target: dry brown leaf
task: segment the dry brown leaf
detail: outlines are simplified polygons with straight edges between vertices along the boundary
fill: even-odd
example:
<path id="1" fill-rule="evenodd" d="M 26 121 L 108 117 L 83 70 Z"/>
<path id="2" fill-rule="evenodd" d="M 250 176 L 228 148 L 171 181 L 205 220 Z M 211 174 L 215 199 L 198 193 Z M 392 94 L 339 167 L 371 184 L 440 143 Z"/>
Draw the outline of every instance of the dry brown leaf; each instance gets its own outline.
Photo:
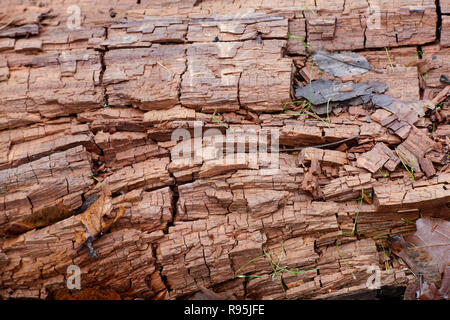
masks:
<path id="1" fill-rule="evenodd" d="M 89 237 L 94 238 L 102 231 L 103 223 L 102 218 L 109 213 L 112 209 L 112 202 L 111 193 L 109 188 L 106 184 L 102 190 L 102 192 L 98 200 L 93 203 L 85 212 L 77 216 L 77 218 L 86 228 L 85 232 L 80 233 L 76 234 L 76 242 L 75 244 L 77 247 L 84 243 Z"/>
<path id="2" fill-rule="evenodd" d="M 421 218 L 416 221 L 417 231 L 413 234 L 406 237 L 405 239 L 400 235 L 388 239 L 388 244 L 392 251 L 406 263 L 420 280 L 418 294 L 415 296 L 421 299 L 448 299 L 450 288 L 450 222 L 444 220 L 433 218 Z"/>

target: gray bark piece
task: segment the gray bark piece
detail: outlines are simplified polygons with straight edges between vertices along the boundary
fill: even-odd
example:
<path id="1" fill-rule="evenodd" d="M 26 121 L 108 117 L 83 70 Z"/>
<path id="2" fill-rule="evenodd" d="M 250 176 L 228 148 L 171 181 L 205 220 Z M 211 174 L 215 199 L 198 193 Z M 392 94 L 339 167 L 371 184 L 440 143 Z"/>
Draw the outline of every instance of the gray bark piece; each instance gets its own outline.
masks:
<path id="1" fill-rule="evenodd" d="M 428 108 L 434 109 L 434 104 L 430 101 L 423 100 L 415 102 L 405 101 L 394 99 L 389 96 L 379 94 L 381 95 L 373 95 L 371 99 L 372 102 L 375 107 L 380 107 L 385 109 L 393 113 L 398 114 L 404 114 L 410 111 L 414 111 L 417 115 L 417 116 L 421 117 L 425 115 L 425 110 Z"/>
<path id="2" fill-rule="evenodd" d="M 328 53 L 318 51 L 313 54 L 312 57 L 314 61 L 318 66 L 322 70 L 336 77 L 340 77 L 353 76 L 362 74 L 366 73 L 370 69 L 370 65 L 366 58 L 356 53 L 352 52 Z"/>
<path id="3" fill-rule="evenodd" d="M 325 114 L 331 111 L 334 106 L 336 106 L 336 102 L 344 102 L 348 105 L 357 105 L 369 102 L 374 94 L 379 94 L 385 92 L 387 89 L 387 85 L 383 82 L 373 81 L 360 83 L 356 84 L 352 82 L 340 83 L 326 79 L 322 79 L 313 81 L 305 86 L 296 88 L 295 93 L 296 98 L 304 98 L 311 101 L 313 111 L 314 111 L 318 114 Z M 327 103 L 329 103 L 328 110 L 327 109 Z"/>

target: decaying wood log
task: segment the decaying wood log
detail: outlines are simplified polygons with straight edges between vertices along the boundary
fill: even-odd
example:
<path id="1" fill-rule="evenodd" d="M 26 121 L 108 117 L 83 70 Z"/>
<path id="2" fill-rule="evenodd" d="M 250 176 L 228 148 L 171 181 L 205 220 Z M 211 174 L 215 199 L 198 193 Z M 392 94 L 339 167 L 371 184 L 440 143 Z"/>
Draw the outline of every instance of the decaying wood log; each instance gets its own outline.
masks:
<path id="1" fill-rule="evenodd" d="M 121 1 L 113 4 L 101 0 L 77 2 L 81 19 L 74 18 L 67 2 L 50 0 L 41 2 L 6 0 L 0 18 L 0 298 L 50 298 L 67 289 L 68 266 L 80 267 L 82 289 L 101 287 L 116 291 L 121 298 L 176 299 L 192 298 L 199 291 L 250 299 L 333 299 L 368 291 L 369 271 L 378 268 L 382 286 L 406 286 L 414 276 L 404 265 L 386 255 L 383 244 L 388 235 L 414 231 L 414 221 L 422 215 L 450 219 L 450 193 L 448 84 L 442 81 L 442 75 L 450 78 L 449 1 L 416 0 L 388 2 L 353 0 L 232 1 L 196 0 Z M 321 78 L 339 83 L 377 81 L 387 84 L 384 95 L 363 105 L 327 101 L 333 105 L 322 115 L 314 114 L 309 100 L 293 101 L 295 85 L 301 87 Z M 358 50 L 371 67 L 356 75 L 338 78 L 320 69 L 310 56 L 319 50 Z"/>

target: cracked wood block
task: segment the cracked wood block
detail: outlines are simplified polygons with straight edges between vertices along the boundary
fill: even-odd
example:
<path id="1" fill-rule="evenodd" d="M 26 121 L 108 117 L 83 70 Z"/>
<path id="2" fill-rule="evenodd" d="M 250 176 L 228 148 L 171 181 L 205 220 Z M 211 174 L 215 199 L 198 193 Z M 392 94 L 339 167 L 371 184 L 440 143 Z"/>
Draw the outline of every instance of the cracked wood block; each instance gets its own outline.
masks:
<path id="1" fill-rule="evenodd" d="M 442 16 L 442 22 L 441 35 L 440 44 L 444 47 L 450 47 L 450 16 Z"/>
<path id="2" fill-rule="evenodd" d="M 146 132 L 142 123 L 144 118 L 144 113 L 137 109 L 133 108 L 119 107 L 115 108 L 111 107 L 106 108 L 103 108 L 92 111 L 85 112 L 77 114 L 77 120 L 80 122 L 89 124 L 89 128 L 94 134 L 100 131 L 113 133 L 117 131 Z"/>
<path id="3" fill-rule="evenodd" d="M 332 51 L 335 50 L 351 50 L 364 48 L 364 31 L 361 27 L 361 21 L 360 13 L 352 14 L 342 14 L 342 9 L 334 10 L 329 10 L 327 9 L 322 11 L 318 10 L 313 12 L 305 11 L 306 22 L 306 26 L 308 37 L 308 43 L 313 50 L 324 49 Z M 343 4 L 343 1 L 339 1 Z"/>
<path id="4" fill-rule="evenodd" d="M 260 44 L 254 41 L 234 42 L 195 43 L 187 47 L 187 69 L 183 76 L 181 87 L 181 105 L 200 111 L 209 113 L 235 111 L 242 108 L 258 112 L 269 111 L 281 111 L 284 103 L 290 100 L 292 61 L 282 57 L 282 51 L 287 42 L 278 40 L 264 40 Z"/>
<path id="5" fill-rule="evenodd" d="M 293 207 L 286 207 L 272 216 L 268 216 L 262 220 L 239 213 L 230 213 L 226 215 L 210 215 L 204 219 L 197 219 L 193 221 L 176 221 L 174 226 L 169 228 L 169 233 L 160 242 L 160 257 L 165 266 L 162 273 L 166 277 L 175 297 L 192 293 L 198 289 L 195 283 L 231 281 L 236 272 L 253 274 L 270 273 L 272 269 L 269 263 L 263 259 L 257 260 L 240 270 L 248 261 L 262 254 L 262 247 L 267 245 L 267 252 L 275 251 L 280 254 L 280 244 L 282 240 L 286 253 L 282 263 L 294 267 L 305 269 L 314 268 L 317 255 L 314 251 L 314 245 L 312 241 L 305 242 L 302 237 L 307 234 L 317 234 L 337 231 L 335 212 L 334 204 L 310 203 L 295 202 Z M 306 278 L 300 275 L 291 279 L 299 281 Z M 252 295 L 259 294 L 258 288 L 253 290 Z M 181 268 L 175 269 L 177 264 L 185 266 Z M 277 290 L 282 288 L 271 288 Z"/>
<path id="6" fill-rule="evenodd" d="M 361 188 L 364 188 L 364 192 L 367 193 L 372 189 L 372 185 L 375 180 L 371 177 L 373 176 L 369 173 L 360 173 L 359 175 L 355 175 L 342 177 L 329 181 L 320 191 L 322 197 L 326 200 L 340 201 L 344 201 L 357 198 L 361 196 Z"/>
<path id="7" fill-rule="evenodd" d="M 433 165 L 431 160 L 428 158 L 419 158 L 419 164 L 421 168 L 424 172 L 428 178 L 434 176 L 432 175 L 436 174 L 436 171 Z"/>
<path id="8" fill-rule="evenodd" d="M 113 210 L 103 218 L 112 222 L 123 205 L 125 213 L 109 233 L 94 242 L 100 260 L 89 259 L 85 249 L 75 254 L 76 232 L 86 229 L 76 217 L 58 216 L 55 220 L 7 241 L 0 239 L 0 295 L 7 297 L 45 298 L 49 292 L 64 288 L 67 266 L 76 262 L 82 269 L 83 287 L 104 286 L 113 288 L 125 298 L 152 297 L 171 288 L 170 298 L 183 298 L 198 291 L 198 285 L 234 293 L 240 297 L 286 298 L 283 289 L 272 279 L 270 263 L 263 259 L 253 262 L 242 272 L 262 275 L 248 280 L 232 279 L 241 266 L 266 251 L 279 253 L 283 242 L 285 253 L 282 265 L 303 270 L 320 268 L 320 272 L 281 275 L 289 298 L 334 298 L 366 290 L 367 264 L 377 264 L 375 243 L 342 235 L 352 231 L 358 211 L 357 231 L 369 236 L 406 227 L 400 217 L 413 221 L 418 212 L 448 216 L 448 177 L 440 170 L 445 163 L 444 154 L 430 149 L 430 141 L 417 135 L 402 141 L 379 124 L 388 117 L 378 112 L 371 124 L 363 117 L 372 111 L 349 110 L 351 114 L 330 114 L 331 126 L 310 117 L 257 113 L 279 111 L 290 98 L 293 59 L 283 57 L 285 49 L 291 54 L 305 54 L 301 39 L 287 37 L 308 35 L 312 44 L 334 50 L 417 44 L 434 41 L 436 20 L 433 1 L 398 1 L 381 6 L 381 29 L 374 31 L 367 26 L 368 5 L 375 9 L 374 1 L 277 1 L 272 0 L 228 2 L 205 0 L 194 7 L 194 0 L 151 1 L 143 9 L 133 0 L 125 0 L 113 5 L 103 1 L 80 0 L 82 28 L 67 31 L 69 2 L 47 1 L 40 6 L 22 6 L 15 14 L 10 8 L 18 8 L 17 0 L 7 0 L 8 16 L 19 19 L 0 32 L 0 93 L 0 170 L 0 211 L 0 230 L 61 203 L 73 210 L 81 206 L 82 197 L 92 192 L 91 163 L 107 162 L 106 178 L 113 190 Z M 180 144 L 170 141 L 175 128 L 194 132 L 195 121 L 203 121 L 202 133 L 214 128 L 218 134 L 252 128 L 256 133 L 273 128 L 281 130 L 280 143 L 287 146 L 310 146 L 358 136 L 351 144 L 338 146 L 341 151 L 305 149 L 301 154 L 311 168 L 300 168 L 297 154 L 279 154 L 280 170 L 268 170 L 268 163 L 223 164 L 214 160 L 217 145 L 205 140 L 202 145 L 208 147 L 201 163 L 176 163 L 167 153 Z M 396 72 L 390 72 L 389 60 L 384 50 L 366 52 L 372 67 L 386 70 L 382 75 L 367 73 L 389 83 L 389 93 L 399 99 L 419 99 L 418 75 L 430 72 L 425 91 L 433 98 L 435 89 L 440 91 L 439 72 L 446 72 L 446 49 L 433 45 L 424 47 L 424 63 L 417 62 L 414 46 L 389 50 Z M 357 158 L 372 148 L 389 156 L 385 164 L 394 171 L 399 161 L 389 148 L 396 145 L 414 155 L 427 175 L 436 167 L 438 176 L 426 179 L 417 173 L 413 183 L 402 169 L 383 179 L 355 167 Z M 312 195 L 300 188 L 305 176 L 314 170 L 318 190 L 331 198 L 315 202 Z M 354 201 L 340 202 L 360 197 L 362 188 L 367 194 L 375 187 L 382 204 L 360 205 Z M 382 284 L 405 285 L 403 269 L 394 267 L 391 276 L 382 271 Z M 445 143 L 445 127 L 440 125 L 434 136 Z M 341 254 L 333 244 L 337 237 L 342 237 Z M 295 62 L 302 66 L 304 58 L 297 57 Z M 10 22 L 0 17 L 0 26 Z M 419 121 L 421 131 L 427 125 Z M 441 37 L 445 46 L 445 29 Z"/>
<path id="9" fill-rule="evenodd" d="M 28 232 L 14 239 L 2 243 L 1 252 L 6 255 L 7 262 L 0 276 L 0 291 L 3 296 L 8 297 L 46 298 L 49 293 L 55 290 L 66 288 L 66 282 L 65 275 L 69 266 L 75 264 L 81 268 L 81 287 L 87 287 L 96 286 L 100 284 L 113 289 L 124 296 L 152 297 L 157 293 L 152 286 L 154 281 L 148 283 L 146 276 L 155 273 L 154 257 L 151 244 L 155 239 L 154 235 L 133 229 L 124 229 L 104 235 L 93 244 L 96 249 L 99 259 L 89 258 L 85 249 L 77 253 L 74 247 L 76 232 L 85 232 L 85 226 L 74 216 L 46 228 Z M 43 246 L 42 242 L 48 244 Z"/>
<path id="10" fill-rule="evenodd" d="M 168 156 L 168 151 L 159 147 L 159 146 L 150 142 L 147 138 L 147 134 L 144 132 L 131 132 L 121 131 L 113 133 L 112 134 L 99 131 L 94 138 L 96 144 L 103 152 L 102 156 L 100 156 L 100 160 L 104 163 L 106 167 L 114 169 L 119 169 L 132 164 L 152 158 L 158 158 Z"/>
<path id="11" fill-rule="evenodd" d="M 167 110 L 156 110 L 150 111 L 145 113 L 143 121 L 146 126 L 151 127 L 154 125 L 159 123 L 172 122 L 179 120 L 180 121 L 185 120 L 183 121 L 196 120 L 196 113 L 194 110 L 178 105 Z"/>
<path id="12" fill-rule="evenodd" d="M 406 140 L 396 148 L 399 156 L 403 161 L 407 165 L 411 168 L 416 172 L 421 172 L 420 159 L 424 159 L 425 155 L 436 147 L 436 142 L 429 138 L 427 134 L 413 126 L 411 132 Z M 427 170 L 430 174 L 430 170 L 427 166 Z M 426 166 L 428 163 L 422 162 Z"/>
<path id="13" fill-rule="evenodd" d="M 381 48 L 386 46 L 395 47 L 401 45 L 423 44 L 435 41 L 437 19 L 435 3 L 431 0 L 423 1 L 416 0 L 412 2 L 400 1 L 392 3 L 385 3 L 381 6 L 375 1 L 363 1 L 359 0 L 347 1 L 342 0 L 332 4 L 328 2 L 317 3 L 315 8 L 313 4 L 312 10 L 304 10 L 309 43 L 313 49 L 344 50 L 351 50 L 367 48 Z"/>
<path id="14" fill-rule="evenodd" d="M 412 226 L 406 221 L 413 221 L 417 219 L 419 215 L 419 209 L 415 208 L 408 209 L 378 210 L 377 206 L 373 204 L 370 205 L 353 200 L 343 203 L 337 210 L 337 219 L 339 226 L 339 231 L 343 237 L 342 242 L 353 241 L 354 235 L 353 236 L 354 223 L 357 214 L 356 232 L 362 235 L 366 238 L 374 237 L 376 239 L 380 239 L 384 235 L 394 229 L 398 229 L 402 230 L 410 228 Z M 317 246 L 322 243 L 317 239 Z M 382 184 L 379 185 L 381 188 Z"/>
<path id="15" fill-rule="evenodd" d="M 169 108 L 178 104 L 179 88 L 181 84 L 181 75 L 185 72 L 186 66 L 185 49 L 183 45 L 166 45 L 154 44 L 149 48 L 140 48 L 113 50 L 106 52 L 104 58 L 106 69 L 103 78 L 103 83 L 106 87 L 109 105 L 114 106 L 121 106 L 132 105 L 137 108 L 144 110 L 153 110 Z M 131 62 L 130 57 L 134 57 Z M 135 90 L 130 90 L 130 88 L 135 88 Z"/>
<path id="16" fill-rule="evenodd" d="M 279 140 L 281 145 L 296 146 L 305 146 L 324 143 L 324 139 L 322 135 L 322 131 L 319 127 L 311 126 L 307 126 L 300 124 L 287 124 L 282 127 L 280 132 L 280 136 Z"/>
<path id="17" fill-rule="evenodd" d="M 364 51 L 358 52 L 367 59 L 371 67 L 375 69 L 380 70 L 390 68 L 390 61 L 395 66 L 411 67 L 417 65 L 420 61 L 418 51 L 416 47 L 392 47 L 388 49 L 389 58 L 385 50 L 378 50 Z"/>
<path id="18" fill-rule="evenodd" d="M 0 31 L 0 38 L 13 38 L 27 36 L 38 35 L 39 33 L 39 25 L 35 23 L 31 24 L 25 24 L 20 26 L 8 28 Z"/>
<path id="19" fill-rule="evenodd" d="M 360 81 L 381 81 L 387 84 L 388 90 L 384 93 L 395 99 L 406 101 L 416 101 L 420 100 L 419 74 L 418 73 L 417 67 L 412 67 L 394 66 L 394 71 L 393 73 L 389 64 L 389 63 L 385 65 L 386 70 L 381 73 L 370 71 L 359 77 Z M 387 55 L 385 51 L 383 55 Z"/>
<path id="20" fill-rule="evenodd" d="M 192 183 L 180 186 L 179 190 L 180 198 L 178 206 L 179 214 L 176 219 L 182 220 L 187 219 L 187 220 L 205 217 L 211 214 L 226 214 L 229 212 L 246 212 L 253 216 L 261 217 L 276 211 L 288 203 L 292 203 L 293 199 L 310 199 L 310 195 L 298 189 L 297 184 L 302 180 L 303 168 L 284 168 L 282 169 L 248 170 L 240 170 L 233 174 L 206 179 L 197 180 Z M 208 201 L 197 199 L 204 198 L 205 192 L 208 196 Z"/>
<path id="21" fill-rule="evenodd" d="M 119 210 L 122 205 L 125 209 L 124 214 L 113 226 L 113 230 L 128 229 L 135 229 L 146 233 L 166 230 L 169 222 L 172 221 L 172 209 L 173 193 L 169 187 L 164 188 L 151 191 L 144 191 L 144 189 L 135 189 L 124 195 L 119 196 L 113 199 L 113 204 L 115 209 Z"/>
<path id="22" fill-rule="evenodd" d="M 8 5 L 5 4 L 6 10 L 6 19 L 11 16 L 15 17 L 10 26 L 0 32 L 0 37 L 22 38 L 17 41 L 15 51 L 23 51 L 23 49 L 38 49 L 44 51 L 62 50 L 85 49 L 89 41 L 98 41 L 104 38 L 105 32 L 105 28 L 97 25 L 85 25 L 86 20 L 82 21 L 83 13 L 80 9 L 80 26 L 77 26 L 74 17 L 68 12 L 74 13 L 73 8 L 69 8 L 70 4 L 66 4 L 66 7 L 61 7 L 59 3 L 52 2 L 42 6 L 35 6 L 31 3 L 26 6 L 20 5 L 15 1 L 9 1 Z M 36 41 L 40 42 L 39 46 L 35 46 Z M 14 47 L 8 47 L 8 51 L 14 49 Z M 32 37 L 33 36 L 39 36 L 39 39 Z"/>
<path id="23" fill-rule="evenodd" d="M 332 150 L 325 150 L 314 148 L 306 148 L 301 151 L 299 155 L 299 161 L 306 164 L 310 163 L 313 158 L 318 159 L 318 161 L 326 165 L 338 165 L 342 166 L 348 163 L 347 156 L 345 152 L 336 151 Z"/>
<path id="24" fill-rule="evenodd" d="M 46 53 L 38 55 L 31 55 L 9 54 L 5 56 L 9 69 L 9 77 L 5 80 L 0 82 L 0 117 L 0 129 L 12 128 L 38 122 L 46 118 L 52 118 L 64 116 L 97 108 L 103 104 L 104 98 L 100 84 L 101 62 L 99 53 L 92 50 L 83 50 L 81 51 L 54 53 Z"/>
<path id="25" fill-rule="evenodd" d="M 170 161 L 168 157 L 161 157 L 163 158 L 149 159 L 142 162 L 134 163 L 132 165 L 124 167 L 114 172 L 107 179 L 113 194 L 120 192 L 128 192 L 137 188 L 143 187 L 147 190 L 160 188 L 174 184 L 174 180 L 170 175 L 167 169 L 167 166 Z"/>
<path id="26" fill-rule="evenodd" d="M 358 137 L 360 133 L 360 127 L 352 125 L 330 125 L 330 128 L 326 127 L 323 128 L 323 134 L 326 143 L 330 143 L 339 141 L 345 139 L 353 138 L 354 137 Z"/>
<path id="27" fill-rule="evenodd" d="M 282 257 L 282 265 L 287 265 L 295 270 L 296 265 L 300 271 L 315 268 L 320 270 L 298 274 L 294 274 L 287 272 L 282 272 L 280 276 L 287 289 L 284 293 L 278 282 L 273 280 L 268 271 L 259 278 L 250 278 L 247 285 L 247 291 L 250 297 L 257 299 L 313 299 L 322 296 L 329 298 L 368 290 L 366 283 L 371 273 L 370 268 L 378 265 L 378 254 L 374 240 L 366 239 L 357 242 L 339 245 L 339 251 L 336 246 L 330 246 L 319 256 L 314 250 L 312 243 L 303 242 L 300 238 L 294 238 L 284 243 L 285 253 L 286 258 Z M 406 278 L 402 269 L 397 269 L 398 277 L 391 277 L 387 271 L 380 271 L 380 277 L 390 285 L 397 285 L 406 283 Z M 278 244 L 278 251 L 273 249 L 275 253 L 273 259 L 276 260 L 281 251 Z M 302 259 L 293 259 L 292 255 Z"/>
<path id="28" fill-rule="evenodd" d="M 403 120 L 403 117 L 398 115 L 399 114 L 392 114 L 392 115 L 388 117 L 380 122 L 381 125 L 387 128 L 392 132 L 399 136 L 403 140 L 407 138 L 409 134 L 412 127 L 411 126 L 408 122 Z"/>
<path id="29" fill-rule="evenodd" d="M 288 33 L 287 53 L 292 55 L 294 54 L 298 54 L 302 55 L 306 54 L 306 50 L 305 46 L 306 40 L 306 19 L 302 18 L 294 19 L 289 19 L 288 29 L 289 35 Z"/>
<path id="30" fill-rule="evenodd" d="M 361 124 L 360 129 L 360 135 L 358 140 L 360 144 L 370 142 L 380 142 L 385 143 L 389 145 L 397 144 L 401 142 L 401 139 L 397 136 L 391 133 L 385 128 L 375 122 Z M 382 109 L 377 109 L 380 110 Z"/>
<path id="31" fill-rule="evenodd" d="M 82 145 L 89 151 L 99 154 L 100 151 L 94 142 L 92 133 L 88 129 L 86 125 L 69 124 L 65 119 L 59 124 L 57 123 L 46 125 L 41 124 L 22 129 L 17 129 L 9 131 L 5 131 L 0 134 L 0 145 L 5 146 L 6 153 L 0 160 L 0 169 L 14 167 L 32 161 L 59 151 L 63 151 L 78 146 Z"/>
<path id="32" fill-rule="evenodd" d="M 450 54 L 450 48 L 443 48 L 438 44 L 436 45 L 431 45 L 422 47 L 423 54 L 423 58 L 425 62 L 423 66 L 419 66 L 419 72 L 422 74 L 427 74 L 425 84 L 427 88 L 434 89 L 438 92 L 448 84 L 440 82 L 440 78 L 442 74 L 449 76 L 450 72 L 450 63 L 448 58 Z"/>
<path id="33" fill-rule="evenodd" d="M 59 203 L 64 205 L 69 211 L 81 206 L 82 201 L 81 194 L 87 191 L 93 183 L 91 177 L 91 165 L 90 158 L 84 147 L 78 146 L 62 152 L 57 152 L 34 161 L 9 169 L 0 170 L 0 197 L 2 198 L 0 210 L 0 233 L 16 228 L 15 223 L 35 219 L 40 219 L 47 223 L 59 217 L 40 217 L 42 209 L 54 206 Z"/>
<path id="34" fill-rule="evenodd" d="M 144 16 L 141 18 L 135 19 L 131 17 L 119 21 L 108 28 L 108 34 L 105 40 L 97 42 L 99 45 L 108 47 L 108 49 L 128 48 L 137 47 L 149 47 L 154 43 L 183 43 L 186 39 L 186 35 L 188 27 L 185 19 L 170 17 L 163 18 L 152 16 Z"/>
<path id="35" fill-rule="evenodd" d="M 283 272 L 278 275 L 286 286 L 288 291 L 291 288 L 296 288 L 301 287 L 306 291 L 308 296 L 313 296 L 316 288 L 315 278 L 317 275 L 316 266 L 316 262 L 319 256 L 314 249 L 314 243 L 310 241 L 306 241 L 299 237 L 296 237 L 283 242 L 283 248 L 279 243 L 266 249 L 270 254 L 272 259 L 277 262 L 279 259 L 281 265 L 286 266 L 295 271 L 296 269 L 305 271 L 310 270 L 314 271 L 297 274 L 291 274 L 287 272 Z M 284 292 L 278 279 L 273 279 L 270 273 L 273 271 L 267 259 L 264 259 L 264 268 L 252 273 L 262 276 L 258 278 L 250 278 L 247 285 L 247 295 L 253 299 L 284 299 L 287 297 Z"/>
<path id="36" fill-rule="evenodd" d="M 368 152 L 361 155 L 357 160 L 357 166 L 368 170 L 372 173 L 377 172 L 383 166 L 391 172 L 395 171 L 396 168 L 400 162 L 400 160 L 391 149 L 381 142 L 378 142 L 372 150 Z"/>
<path id="37" fill-rule="evenodd" d="M 372 48 L 389 46 L 394 47 L 402 45 L 408 45 L 423 44 L 435 41 L 436 37 L 437 14 L 435 2 L 432 0 L 421 1 L 417 0 L 412 1 L 404 0 L 383 3 L 381 7 L 379 2 L 375 0 L 368 0 L 370 7 L 376 9 L 371 12 L 370 20 L 367 21 L 367 28 L 365 32 L 366 40 L 366 48 Z"/>
<path id="38" fill-rule="evenodd" d="M 392 209 L 403 209 L 423 207 L 436 207 L 449 201 L 450 197 L 450 191 L 447 184 L 439 183 L 437 184 L 414 188 L 406 187 L 402 185 L 392 184 L 377 186 L 374 187 L 375 203 L 379 210 Z"/>
<path id="39" fill-rule="evenodd" d="M 233 239 L 228 234 L 241 231 L 239 226 L 226 223 L 226 216 L 214 216 L 209 219 L 186 222 L 175 222 L 174 226 L 169 227 L 169 233 L 159 240 L 158 260 L 164 265 L 162 273 L 172 291 L 171 296 L 175 297 L 193 293 L 198 290 L 198 285 L 223 282 L 232 279 L 235 274 L 229 259 L 237 259 L 245 254 L 258 255 L 262 253 L 261 246 L 264 240 L 262 235 L 258 232 L 250 232 L 242 230 L 243 235 L 239 237 L 242 242 L 236 246 L 237 239 Z"/>
<path id="40" fill-rule="evenodd" d="M 0 148 L 2 152 L 0 156 L 0 167 L 4 167 L 5 164 L 8 163 L 8 156 L 11 145 L 17 144 L 43 137 L 47 135 L 52 135 L 60 132 L 64 132 L 71 129 L 69 123 L 70 119 L 66 118 L 61 118 L 61 119 L 50 121 L 45 124 L 38 124 L 18 129 L 5 130 L 0 132 Z"/>
<path id="41" fill-rule="evenodd" d="M 272 15 L 265 12 L 238 12 L 230 17 L 230 14 L 223 15 L 219 14 L 213 14 L 205 17 L 195 16 L 190 19 L 187 34 L 187 40 L 194 42 L 203 42 L 224 41 L 222 42 L 253 40 L 261 41 L 264 39 L 286 39 L 288 30 L 288 20 L 280 15 Z"/>

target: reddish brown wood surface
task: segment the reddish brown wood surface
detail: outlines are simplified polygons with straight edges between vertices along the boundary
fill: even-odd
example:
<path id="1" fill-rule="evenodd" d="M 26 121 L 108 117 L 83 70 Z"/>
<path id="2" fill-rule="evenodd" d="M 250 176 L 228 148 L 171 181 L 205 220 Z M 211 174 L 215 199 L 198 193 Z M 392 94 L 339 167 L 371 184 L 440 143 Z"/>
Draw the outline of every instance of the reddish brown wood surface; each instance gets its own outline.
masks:
<path id="1" fill-rule="evenodd" d="M 115 290 L 123 298 L 188 298 L 203 287 L 245 298 L 266 299 L 332 298 L 367 291 L 368 266 L 379 266 L 382 286 L 405 286 L 413 277 L 406 267 L 395 260 L 386 265 L 380 245 L 386 234 L 413 230 L 411 223 L 421 215 L 450 219 L 449 114 L 447 106 L 440 110 L 441 121 L 429 136 L 430 117 L 415 118 L 360 106 L 337 107 L 321 120 L 308 115 L 290 115 L 284 108 L 293 98 L 293 84 L 299 77 L 337 79 L 312 65 L 307 52 L 317 49 L 359 51 L 379 73 L 372 71 L 345 80 L 361 81 L 380 80 L 388 84 L 387 94 L 396 99 L 414 102 L 421 100 L 448 103 L 446 85 L 439 80 L 442 74 L 450 76 L 450 2 L 440 0 L 440 11 L 433 0 L 384 2 L 379 11 L 380 29 L 369 28 L 370 10 L 378 1 L 347 0 L 231 1 L 206 0 L 172 1 L 71 1 L 45 0 L 38 7 L 34 1 L 5 0 L 0 5 L 0 261 L 0 295 L 5 298 L 47 298 L 66 286 L 68 265 L 80 266 L 82 288 L 101 287 Z M 173 161 L 171 151 L 180 145 L 170 139 L 175 129 L 194 131 L 196 122 L 222 133 L 251 129 L 257 133 L 277 128 L 281 148 L 312 147 L 355 137 L 352 141 L 329 148 L 312 148 L 280 153 L 280 169 L 268 169 L 266 154 L 259 154 L 256 163 L 246 160 L 238 164 L 223 163 L 206 154 L 200 163 Z M 302 274 L 280 273 L 283 285 L 272 277 L 273 270 L 266 258 L 250 263 L 243 272 L 259 278 L 235 278 L 236 272 L 249 261 L 265 252 L 283 253 L 281 265 L 302 270 L 319 269 Z M 77 212 L 88 194 L 101 194 L 101 186 L 110 188 L 104 206 L 91 214 Z M 78 252 L 76 247 L 90 235 L 97 236 L 99 226 L 114 222 L 107 233 L 93 242 L 99 258 L 90 257 L 86 248 Z M 72 4 L 81 9 L 80 28 L 70 29 Z M 204 150 L 217 150 L 211 140 L 203 139 Z M 414 168 L 413 177 L 403 167 Z"/>

